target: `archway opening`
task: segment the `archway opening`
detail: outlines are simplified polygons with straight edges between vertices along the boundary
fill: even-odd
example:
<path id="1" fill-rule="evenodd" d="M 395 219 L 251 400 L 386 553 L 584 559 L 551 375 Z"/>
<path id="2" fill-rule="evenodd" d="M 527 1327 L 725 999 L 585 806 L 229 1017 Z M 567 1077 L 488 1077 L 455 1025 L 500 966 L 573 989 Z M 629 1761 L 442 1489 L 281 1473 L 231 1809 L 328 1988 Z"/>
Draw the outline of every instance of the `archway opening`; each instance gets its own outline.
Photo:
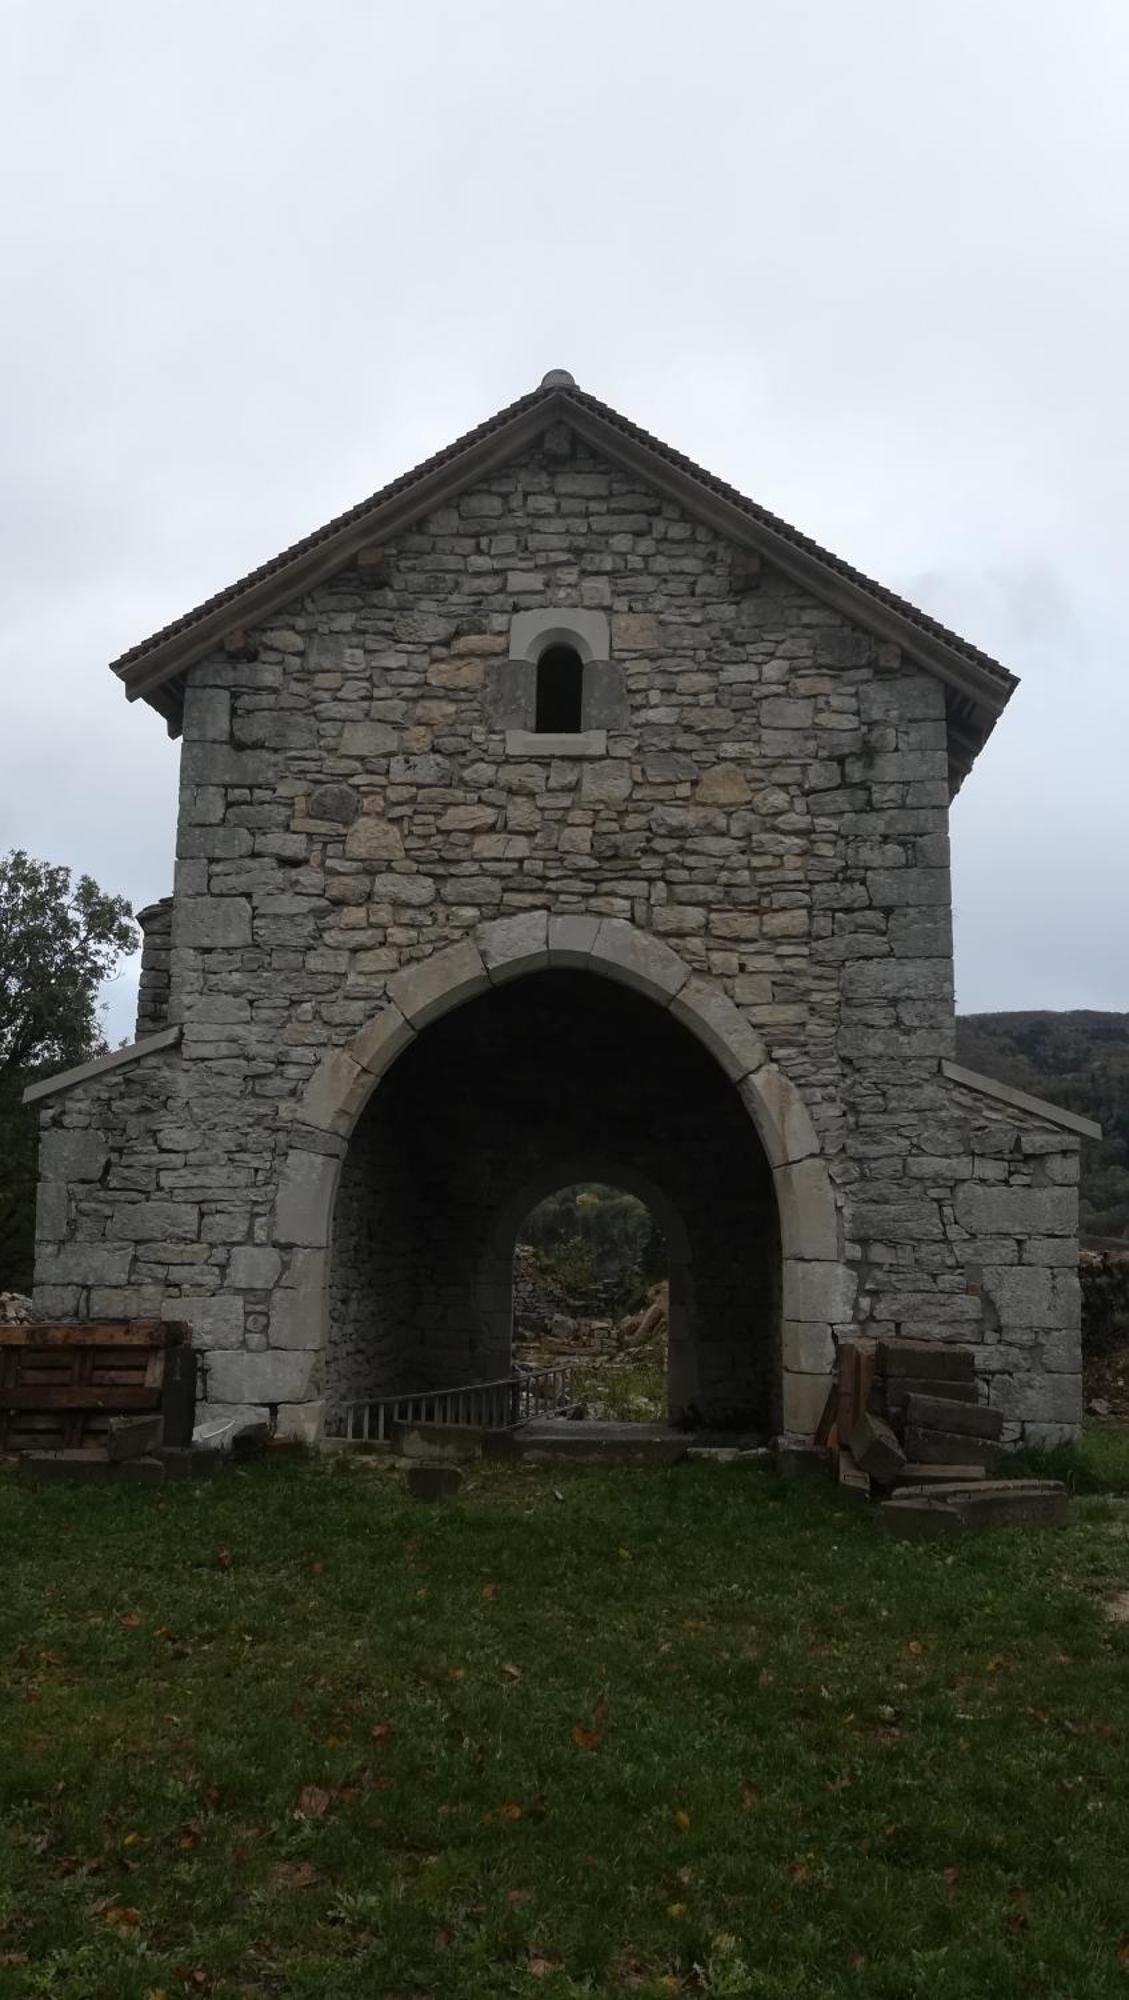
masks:
<path id="1" fill-rule="evenodd" d="M 668 1414 L 669 1265 L 665 1234 L 655 1213 L 638 1193 L 601 1182 L 582 1182 L 559 1188 L 538 1201 L 519 1226 L 513 1260 L 513 1357 L 516 1368 L 536 1373 L 548 1368 L 567 1370 L 569 1391 L 584 1416 L 623 1422 L 662 1421 Z"/>
<path id="2" fill-rule="evenodd" d="M 340 1172 L 331 1245 L 329 1335 L 326 1354 L 327 1430 L 339 1430 L 342 1409 L 351 1402 L 496 1380 L 513 1370 L 513 1249 L 520 1225 L 539 1201 L 562 1187 L 585 1183 L 621 1187 L 645 1200 L 665 1235 L 672 1300 L 668 1365 L 669 1414 L 674 1421 L 769 1432 L 779 1426 L 781 1248 L 771 1169 L 736 1087 L 689 1029 L 647 996 L 589 972 L 548 969 L 494 987 L 427 1026 L 387 1072 L 356 1122 Z"/>

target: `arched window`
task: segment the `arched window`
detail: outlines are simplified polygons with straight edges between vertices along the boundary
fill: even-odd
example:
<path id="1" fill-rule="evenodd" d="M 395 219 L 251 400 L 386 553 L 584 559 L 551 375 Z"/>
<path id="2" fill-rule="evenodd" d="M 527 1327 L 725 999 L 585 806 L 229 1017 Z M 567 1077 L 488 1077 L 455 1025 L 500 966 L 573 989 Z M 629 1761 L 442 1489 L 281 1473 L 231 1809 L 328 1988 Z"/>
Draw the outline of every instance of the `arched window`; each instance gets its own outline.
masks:
<path id="1" fill-rule="evenodd" d="M 572 646 L 557 643 L 547 647 L 538 660 L 536 676 L 535 731 L 546 734 L 578 734 L 582 727 L 582 698 L 583 664 L 579 653 Z"/>

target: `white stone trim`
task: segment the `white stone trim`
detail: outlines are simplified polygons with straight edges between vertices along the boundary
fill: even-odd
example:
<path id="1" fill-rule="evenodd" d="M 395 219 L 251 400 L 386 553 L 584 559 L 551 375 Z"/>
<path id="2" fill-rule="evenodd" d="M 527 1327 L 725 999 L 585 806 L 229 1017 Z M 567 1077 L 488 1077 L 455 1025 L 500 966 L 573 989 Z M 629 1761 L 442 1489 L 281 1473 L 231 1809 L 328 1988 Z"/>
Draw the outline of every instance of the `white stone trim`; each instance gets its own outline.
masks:
<path id="1" fill-rule="evenodd" d="M 75 1087 L 107 1072 L 130 1065 L 146 1056 L 179 1044 L 182 1031 L 180 1023 L 45 1080 L 31 1084 L 23 1092 L 23 1103 L 29 1105 Z"/>
<path id="2" fill-rule="evenodd" d="M 557 606 L 515 613 L 511 621 L 510 656 L 535 664 L 551 645 L 568 645 L 576 651 L 583 663 L 610 659 L 610 627 L 607 615 L 602 611 L 576 606 Z"/>
<path id="3" fill-rule="evenodd" d="M 1011 1108 L 1025 1112 L 1047 1123 L 1086 1138 L 1101 1140 L 1102 1127 L 1090 1120 L 943 1058 L 940 1065 L 943 1075 L 950 1081 Z"/>

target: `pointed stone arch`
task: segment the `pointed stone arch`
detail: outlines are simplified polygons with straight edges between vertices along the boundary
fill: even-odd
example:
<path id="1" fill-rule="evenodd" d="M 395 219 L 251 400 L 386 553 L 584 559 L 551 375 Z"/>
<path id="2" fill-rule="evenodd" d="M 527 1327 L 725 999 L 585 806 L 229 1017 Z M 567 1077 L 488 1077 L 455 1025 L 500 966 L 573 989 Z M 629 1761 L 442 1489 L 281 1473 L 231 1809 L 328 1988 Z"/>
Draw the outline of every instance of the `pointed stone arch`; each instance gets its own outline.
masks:
<path id="1" fill-rule="evenodd" d="M 798 1089 L 773 1062 L 745 1015 L 714 981 L 694 971 L 671 946 L 622 919 L 550 915 L 542 910 L 487 922 L 469 936 L 392 976 L 383 1006 L 346 1046 L 324 1055 L 295 1107 L 291 1145 L 281 1174 L 273 1241 L 293 1253 L 275 1301 L 281 1342 L 298 1321 L 326 1332 L 329 1245 L 336 1188 L 347 1142 L 372 1093 L 396 1059 L 428 1025 L 492 987 L 551 967 L 581 970 L 624 984 L 664 1008 L 703 1044 L 731 1081 L 750 1116 L 772 1172 L 779 1219 L 782 1259 L 782 1422 L 786 1435 L 810 1436 L 825 1399 L 833 1365 L 835 1329 L 851 1325 L 855 1278 L 842 1260 L 841 1227 L 835 1194 L 813 1125 Z"/>

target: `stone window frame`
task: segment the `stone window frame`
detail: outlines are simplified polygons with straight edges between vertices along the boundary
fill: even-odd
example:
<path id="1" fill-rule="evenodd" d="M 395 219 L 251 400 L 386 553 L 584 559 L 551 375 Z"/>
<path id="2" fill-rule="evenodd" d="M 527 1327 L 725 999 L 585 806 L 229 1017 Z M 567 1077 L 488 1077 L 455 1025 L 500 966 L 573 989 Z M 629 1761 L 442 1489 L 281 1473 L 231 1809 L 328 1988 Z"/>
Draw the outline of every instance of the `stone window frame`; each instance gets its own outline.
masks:
<path id="1" fill-rule="evenodd" d="M 491 699 L 496 725 L 504 731 L 506 757 L 606 757 L 608 729 L 622 728 L 626 722 L 626 691 L 622 667 L 611 659 L 611 624 L 605 612 L 578 606 L 553 606 L 541 610 L 516 612 L 511 619 L 509 656 L 497 663 L 491 677 Z M 570 646 L 583 662 L 580 732 L 546 734 L 535 729 L 537 668 L 541 657 L 551 646 Z"/>

